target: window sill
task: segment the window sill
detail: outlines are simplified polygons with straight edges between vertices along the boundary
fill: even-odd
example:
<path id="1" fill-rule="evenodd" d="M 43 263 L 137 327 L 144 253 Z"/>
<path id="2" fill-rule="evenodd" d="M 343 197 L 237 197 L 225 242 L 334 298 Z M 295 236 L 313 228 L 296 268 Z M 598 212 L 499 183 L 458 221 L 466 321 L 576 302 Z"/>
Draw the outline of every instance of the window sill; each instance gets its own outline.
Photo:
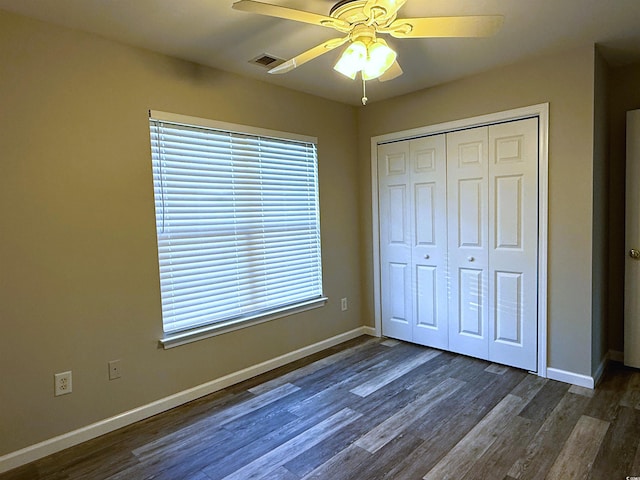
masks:
<path id="1" fill-rule="evenodd" d="M 212 325 L 205 326 L 186 331 L 166 335 L 158 341 L 164 349 L 168 349 L 237 330 L 298 313 L 317 308 L 323 307 L 328 301 L 328 297 L 322 297 L 313 300 L 254 316 L 237 319 Z"/>

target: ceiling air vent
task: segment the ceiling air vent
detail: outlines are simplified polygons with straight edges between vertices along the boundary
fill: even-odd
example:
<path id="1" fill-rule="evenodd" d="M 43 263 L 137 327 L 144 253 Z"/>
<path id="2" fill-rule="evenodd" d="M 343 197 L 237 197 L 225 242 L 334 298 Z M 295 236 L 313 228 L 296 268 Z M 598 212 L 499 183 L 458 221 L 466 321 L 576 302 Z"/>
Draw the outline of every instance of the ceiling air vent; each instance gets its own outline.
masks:
<path id="1" fill-rule="evenodd" d="M 269 69 L 273 68 L 279 65 L 284 62 L 284 60 L 265 53 L 264 53 L 249 61 L 249 63 L 255 64 Z"/>

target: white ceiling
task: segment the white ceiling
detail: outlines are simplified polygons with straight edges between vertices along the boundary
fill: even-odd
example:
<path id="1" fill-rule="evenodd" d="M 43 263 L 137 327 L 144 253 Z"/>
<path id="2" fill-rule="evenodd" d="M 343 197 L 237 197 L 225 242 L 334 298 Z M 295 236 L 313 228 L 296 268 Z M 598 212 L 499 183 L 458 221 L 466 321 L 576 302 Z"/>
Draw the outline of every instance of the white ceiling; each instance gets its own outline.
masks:
<path id="1" fill-rule="evenodd" d="M 232 0 L 0 0 L 1 9 L 96 34 L 128 44 L 141 47 L 349 104 L 360 104 L 361 84 L 343 77 L 331 69 L 342 49 L 330 52 L 286 74 L 270 76 L 264 68 L 248 62 L 263 53 L 287 59 L 324 41 L 342 35 L 332 29 L 231 10 Z M 618 65 L 640 61 L 640 0 L 408 0 L 398 17 L 500 14 L 505 16 L 502 29 L 493 38 L 473 39 L 388 39 L 389 43 L 398 53 L 398 59 L 405 74 L 386 83 L 367 82 L 367 93 L 371 102 L 411 92 L 531 57 L 598 43 L 609 63 Z M 274 4 L 326 14 L 337 0 L 269 0 Z"/>

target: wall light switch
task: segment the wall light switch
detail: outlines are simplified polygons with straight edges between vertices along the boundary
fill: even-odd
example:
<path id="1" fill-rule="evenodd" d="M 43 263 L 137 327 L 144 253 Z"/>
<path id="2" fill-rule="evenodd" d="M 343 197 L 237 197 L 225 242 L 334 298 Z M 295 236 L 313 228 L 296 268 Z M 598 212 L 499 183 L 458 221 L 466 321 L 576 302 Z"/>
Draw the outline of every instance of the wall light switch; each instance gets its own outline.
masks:
<path id="1" fill-rule="evenodd" d="M 119 360 L 108 361 L 109 376 L 109 380 L 112 380 L 120 378 L 122 374 L 121 369 L 121 360 L 117 359 Z"/>

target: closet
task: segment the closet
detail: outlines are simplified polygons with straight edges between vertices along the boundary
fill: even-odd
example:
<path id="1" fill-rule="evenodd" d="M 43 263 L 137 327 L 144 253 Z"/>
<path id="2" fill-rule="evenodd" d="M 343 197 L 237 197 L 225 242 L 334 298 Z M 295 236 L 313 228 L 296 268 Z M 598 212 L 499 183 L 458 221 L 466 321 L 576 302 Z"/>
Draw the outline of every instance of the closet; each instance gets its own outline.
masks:
<path id="1" fill-rule="evenodd" d="M 383 335 L 535 371 L 537 354 L 538 129 L 538 118 L 519 120 L 377 145 L 378 173 L 380 260 L 380 296 Z"/>

